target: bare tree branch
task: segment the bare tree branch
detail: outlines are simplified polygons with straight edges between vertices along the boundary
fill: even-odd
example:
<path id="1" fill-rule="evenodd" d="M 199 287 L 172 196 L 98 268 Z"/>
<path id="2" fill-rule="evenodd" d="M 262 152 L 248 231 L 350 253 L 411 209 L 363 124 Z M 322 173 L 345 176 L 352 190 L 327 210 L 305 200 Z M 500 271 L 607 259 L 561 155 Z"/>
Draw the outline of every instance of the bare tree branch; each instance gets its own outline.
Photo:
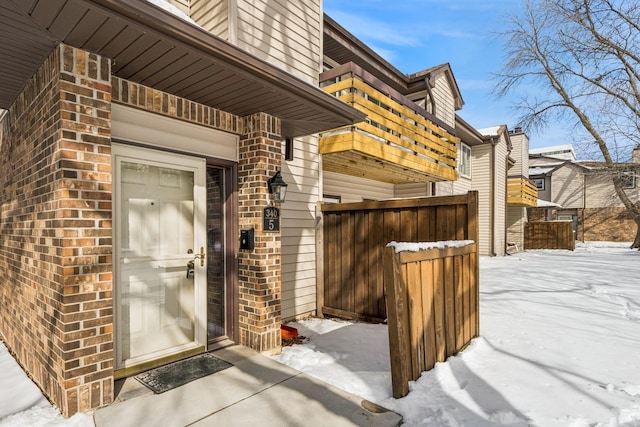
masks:
<path id="1" fill-rule="evenodd" d="M 640 206 L 630 199 L 624 188 L 624 177 L 614 159 L 620 159 L 640 138 L 640 4 L 623 0 L 524 0 L 524 15 L 512 16 L 506 31 L 502 33 L 507 52 L 507 61 L 502 72 L 496 76 L 495 90 L 500 95 L 514 92 L 519 85 L 534 84 L 542 90 L 536 93 L 536 98 L 522 100 L 517 107 L 524 113 L 520 121 L 525 129 L 543 126 L 551 117 L 571 117 L 597 146 L 611 177 L 617 196 L 638 225 L 634 247 L 640 248 Z"/>

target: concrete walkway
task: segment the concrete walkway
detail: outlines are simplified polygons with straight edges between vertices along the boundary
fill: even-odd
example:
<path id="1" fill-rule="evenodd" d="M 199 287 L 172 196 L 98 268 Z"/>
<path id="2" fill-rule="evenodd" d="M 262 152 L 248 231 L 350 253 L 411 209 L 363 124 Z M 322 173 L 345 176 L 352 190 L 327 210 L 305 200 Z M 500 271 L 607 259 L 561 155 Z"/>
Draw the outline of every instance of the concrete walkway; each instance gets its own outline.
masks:
<path id="1" fill-rule="evenodd" d="M 388 427 L 397 426 L 403 421 L 399 415 L 295 370 L 242 346 L 235 346 L 214 352 L 217 357 L 234 364 L 234 366 L 161 394 L 155 394 L 133 378 L 128 378 L 121 389 L 116 394 L 116 402 L 109 406 L 95 411 L 94 420 L 97 427 L 154 426 L 170 427 L 197 426 L 307 426 L 311 427 L 320 426 L 340 427 L 345 426 L 373 426 Z"/>

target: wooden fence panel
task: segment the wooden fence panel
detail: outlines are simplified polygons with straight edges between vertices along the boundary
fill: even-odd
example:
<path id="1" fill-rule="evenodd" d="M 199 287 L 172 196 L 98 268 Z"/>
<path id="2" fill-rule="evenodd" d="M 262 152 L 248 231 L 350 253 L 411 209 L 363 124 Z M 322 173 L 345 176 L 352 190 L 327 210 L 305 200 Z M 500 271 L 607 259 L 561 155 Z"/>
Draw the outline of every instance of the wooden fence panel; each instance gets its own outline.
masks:
<path id="1" fill-rule="evenodd" d="M 479 292 L 477 263 L 478 255 L 478 243 L 473 243 L 461 247 L 430 249 L 413 252 L 396 252 L 396 247 L 388 247 L 384 249 L 385 265 L 385 287 L 387 296 L 390 354 L 394 398 L 400 398 L 408 394 L 408 383 L 418 378 L 423 371 L 431 369 L 435 364 L 458 352 L 478 335 L 479 313 L 477 305 Z"/>
<path id="2" fill-rule="evenodd" d="M 524 243 L 525 249 L 560 249 L 575 250 L 575 237 L 573 233 L 573 223 L 570 221 L 550 221 L 548 222 L 530 222 L 525 225 L 525 236 Z"/>
<path id="3" fill-rule="evenodd" d="M 323 305 L 317 308 L 319 312 L 345 318 L 381 321 L 388 317 L 385 303 L 383 247 L 392 241 L 420 242 L 446 240 L 478 240 L 477 192 L 470 192 L 464 195 L 370 202 L 322 205 L 323 225 L 323 258 L 324 278 L 320 283 L 318 292 L 323 294 L 325 299 L 319 298 Z M 455 282 L 447 295 L 442 288 L 442 297 L 448 296 L 454 304 L 456 294 Z M 438 271 L 434 270 L 434 274 L 444 274 L 444 270 Z"/>

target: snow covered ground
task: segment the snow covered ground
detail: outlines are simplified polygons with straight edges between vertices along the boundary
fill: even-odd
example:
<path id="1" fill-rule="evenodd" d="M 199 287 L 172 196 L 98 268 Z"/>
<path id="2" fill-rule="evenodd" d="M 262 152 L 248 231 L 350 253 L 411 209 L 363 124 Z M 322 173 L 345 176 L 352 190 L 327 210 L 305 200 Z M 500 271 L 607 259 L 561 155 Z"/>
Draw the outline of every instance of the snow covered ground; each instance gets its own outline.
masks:
<path id="1" fill-rule="evenodd" d="M 285 348 L 276 359 L 311 375 L 401 413 L 407 426 L 586 426 L 640 426 L 640 252 L 627 249 L 629 245 L 593 244 L 579 245 L 576 251 L 531 251 L 509 257 L 481 259 L 481 335 L 460 355 L 438 365 L 411 384 L 411 391 L 407 397 L 397 400 L 392 398 L 386 326 L 359 324 L 313 319 L 293 324 L 309 340 L 303 344 Z"/>
<path id="2" fill-rule="evenodd" d="M 27 376 L 8 351 L 5 345 L 0 341 L 0 427 L 29 427 L 52 426 L 75 427 L 87 427 L 94 426 L 92 416 L 85 414 L 78 414 L 68 419 L 63 418 L 58 409 L 52 406 L 42 394 L 39 389 Z"/>
<path id="3" fill-rule="evenodd" d="M 287 347 L 275 359 L 332 384 L 401 413 L 407 426 L 500 426 L 640 427 L 640 252 L 627 249 L 628 245 L 610 244 L 580 245 L 576 251 L 533 251 L 502 258 L 481 258 L 481 335 L 460 355 L 438 365 L 412 384 L 410 394 L 401 400 L 392 398 L 386 326 L 313 319 L 293 324 L 309 340 L 303 344 Z M 90 415 L 79 414 L 66 421 L 42 396 L 0 342 L 0 426 L 62 426 L 81 427 L 94 425 Z"/>

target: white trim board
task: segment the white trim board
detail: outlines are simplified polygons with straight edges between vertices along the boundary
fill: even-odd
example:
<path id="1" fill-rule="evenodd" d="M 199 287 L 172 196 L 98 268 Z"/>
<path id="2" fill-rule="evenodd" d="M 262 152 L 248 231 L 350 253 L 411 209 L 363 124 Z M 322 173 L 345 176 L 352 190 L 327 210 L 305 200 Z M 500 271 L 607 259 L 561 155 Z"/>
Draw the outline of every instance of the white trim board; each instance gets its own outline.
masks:
<path id="1" fill-rule="evenodd" d="M 172 118 L 117 104 L 112 104 L 112 137 L 118 139 L 172 149 L 194 154 L 237 162 L 239 158 L 238 148 L 239 136 Z"/>

